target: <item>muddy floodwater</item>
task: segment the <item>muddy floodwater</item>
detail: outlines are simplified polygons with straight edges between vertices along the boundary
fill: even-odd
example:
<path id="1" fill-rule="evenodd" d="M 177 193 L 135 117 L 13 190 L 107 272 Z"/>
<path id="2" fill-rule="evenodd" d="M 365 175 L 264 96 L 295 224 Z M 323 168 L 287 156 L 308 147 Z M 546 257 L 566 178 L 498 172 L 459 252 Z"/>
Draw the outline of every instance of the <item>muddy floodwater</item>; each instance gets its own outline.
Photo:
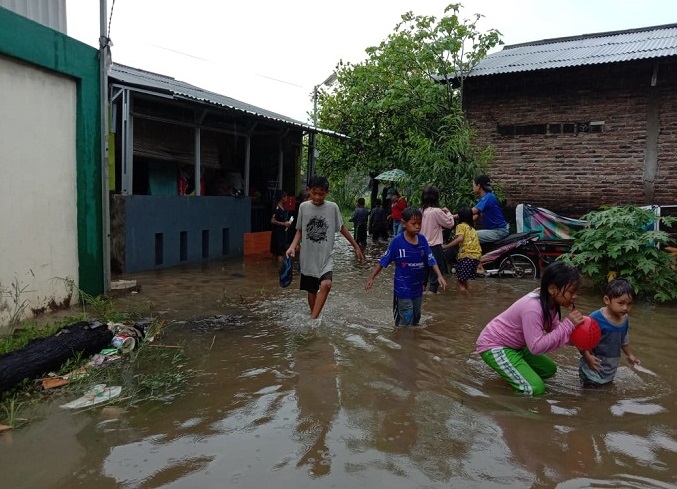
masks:
<path id="1" fill-rule="evenodd" d="M 0 487 L 7 488 L 377 488 L 677 488 L 677 306 L 637 304 L 631 314 L 631 345 L 646 370 L 636 371 L 623 363 L 611 388 L 585 391 L 579 386 L 577 369 L 578 351 L 568 346 L 551 354 L 560 368 L 541 398 L 517 396 L 473 351 L 477 336 L 487 321 L 536 285 L 537 281 L 489 278 L 471 282 L 471 294 L 460 294 L 449 276 L 450 290 L 424 299 L 421 329 L 394 329 L 392 317 L 392 268 L 383 270 L 371 292 L 364 292 L 364 282 L 384 247 L 367 246 L 367 263 L 359 265 L 344 239 L 337 240 L 334 285 L 320 321 L 309 320 L 305 293 L 298 291 L 298 276 L 287 290 L 278 287 L 276 267 L 268 257 L 214 263 L 122 277 L 139 280 L 143 290 L 121 303 L 152 301 L 154 313 L 169 323 L 162 343 L 184 345 L 188 367 L 199 372 L 169 404 L 147 403 L 111 416 L 96 408 L 77 415 L 58 406 L 78 396 L 74 392 L 54 399 L 24 428 L 0 435 Z M 584 313 L 603 304 L 598 293 L 584 287 L 575 303 Z"/>

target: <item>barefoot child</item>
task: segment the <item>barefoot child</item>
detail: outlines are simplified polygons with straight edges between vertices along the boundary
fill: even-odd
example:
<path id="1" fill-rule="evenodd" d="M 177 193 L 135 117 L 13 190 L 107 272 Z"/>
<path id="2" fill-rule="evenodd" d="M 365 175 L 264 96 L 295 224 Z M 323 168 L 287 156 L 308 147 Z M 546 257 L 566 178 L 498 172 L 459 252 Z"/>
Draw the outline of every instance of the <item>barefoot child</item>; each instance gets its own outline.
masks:
<path id="1" fill-rule="evenodd" d="M 488 323 L 480 334 L 477 343 L 477 351 L 485 362 L 510 384 L 517 392 L 533 395 L 543 394 L 545 390 L 544 380 L 556 374 L 557 367 L 554 362 L 545 354 L 567 344 L 574 327 L 583 321 L 583 315 L 574 308 L 566 319 L 562 319 L 560 308 L 572 307 L 581 278 L 580 274 L 576 268 L 562 261 L 555 261 L 542 272 L 541 284 L 540 288 L 524 296 Z"/>
<path id="2" fill-rule="evenodd" d="M 601 339 L 597 346 L 591 350 L 583 350 L 579 365 L 579 374 L 583 387 L 598 387 L 612 382 L 620 363 L 621 351 L 626 355 L 628 362 L 632 365 L 639 365 L 639 359 L 635 357 L 629 347 L 628 330 L 629 324 L 628 313 L 631 311 L 636 294 L 630 282 L 624 279 L 614 279 L 606 285 L 604 299 L 605 307 L 591 313 L 590 317 L 596 320 L 602 331 Z"/>
<path id="3" fill-rule="evenodd" d="M 460 291 L 464 291 L 468 290 L 468 280 L 475 278 L 480 259 L 482 253 L 477 233 L 473 226 L 473 214 L 471 208 L 466 207 L 459 209 L 458 216 L 459 223 L 456 225 L 455 237 L 451 242 L 442 245 L 443 250 L 459 244 L 459 248 L 457 259 L 456 273 Z"/>
<path id="4" fill-rule="evenodd" d="M 303 245 L 300 250 L 300 260 L 301 270 L 300 289 L 308 292 L 308 301 L 312 319 L 318 318 L 324 306 L 332 285 L 333 263 L 332 257 L 335 234 L 339 231 L 351 244 L 359 261 L 363 261 L 364 256 L 359 246 L 343 223 L 338 205 L 325 199 L 329 191 L 329 183 L 325 176 L 314 175 L 308 183 L 309 200 L 300 204 L 296 227 L 297 231 L 291 244 L 286 252 L 286 256 L 295 257 L 298 243 L 303 237 Z"/>
<path id="5" fill-rule="evenodd" d="M 387 250 L 376 265 L 365 285 L 365 290 L 370 290 L 378 273 L 391 262 L 395 262 L 393 313 L 396 325 L 410 326 L 417 326 L 420 320 L 423 290 L 426 282 L 426 268 L 430 266 L 436 275 L 440 285 L 445 289 L 447 284 L 441 272 L 425 237 L 420 233 L 422 217 L 421 211 L 410 206 L 402 211 L 402 224 L 404 232 L 394 237 L 391 241 Z"/>

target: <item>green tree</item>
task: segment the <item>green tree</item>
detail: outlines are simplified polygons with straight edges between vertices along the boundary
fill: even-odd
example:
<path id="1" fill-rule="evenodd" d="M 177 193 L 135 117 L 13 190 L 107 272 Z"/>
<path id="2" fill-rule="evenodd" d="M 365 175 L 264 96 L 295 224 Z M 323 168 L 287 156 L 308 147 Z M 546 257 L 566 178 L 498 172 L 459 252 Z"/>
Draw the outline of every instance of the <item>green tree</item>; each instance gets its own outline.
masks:
<path id="1" fill-rule="evenodd" d="M 482 16 L 477 13 L 471 21 L 459 18 L 460 4 L 452 4 L 445 8 L 445 15 L 439 19 L 432 16 L 417 16 L 410 12 L 404 14 L 391 35 L 378 46 L 366 49 L 367 59 L 357 64 L 340 62 L 336 68 L 337 80 L 332 91 L 321 90 L 318 97 L 318 119 L 321 126 L 346 135 L 346 140 L 323 137 L 319 142 L 318 170 L 335 179 L 341 179 L 352 168 L 375 173 L 398 167 L 412 176 L 412 187 L 419 188 L 426 184 L 434 184 L 440 188 L 443 200 L 448 206 L 467 205 L 471 192 L 471 178 L 486 165 L 491 155 L 487 148 L 477 148 L 472 145 L 473 133 L 464 116 L 462 108 L 462 89 L 464 77 L 493 46 L 501 43 L 499 31 L 478 32 L 477 23 Z"/>
<path id="2" fill-rule="evenodd" d="M 654 223 L 672 225 L 677 221 L 674 217 L 657 217 L 652 210 L 631 206 L 610 207 L 588 213 L 582 217 L 589 223 L 588 227 L 574 234 L 575 241 L 570 253 L 563 258 L 578 267 L 582 273 L 592 278 L 594 284 L 602 289 L 609 279 L 616 276 L 628 279 L 633 285 L 638 295 L 662 302 L 677 299 L 677 262 L 674 257 L 659 248 L 670 243 L 671 237 L 667 232 L 653 230 Z"/>

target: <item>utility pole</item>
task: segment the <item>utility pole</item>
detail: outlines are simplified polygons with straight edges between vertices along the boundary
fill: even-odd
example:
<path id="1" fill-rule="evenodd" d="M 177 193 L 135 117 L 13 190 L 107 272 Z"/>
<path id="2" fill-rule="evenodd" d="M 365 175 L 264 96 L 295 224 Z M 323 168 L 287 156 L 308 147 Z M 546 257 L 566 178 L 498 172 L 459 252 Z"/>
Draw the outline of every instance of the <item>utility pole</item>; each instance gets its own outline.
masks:
<path id="1" fill-rule="evenodd" d="M 330 86 L 337 80 L 337 74 L 333 72 L 321 83 L 314 86 L 313 93 L 313 130 L 309 135 L 308 163 L 307 176 L 307 183 L 314 174 L 317 154 L 317 115 L 318 94 L 319 90 L 322 86 Z"/>
<path id="2" fill-rule="evenodd" d="M 109 189 L 108 154 L 108 78 L 107 74 L 110 57 L 110 41 L 107 30 L 107 0 L 100 0 L 100 26 L 99 49 L 100 73 L 100 94 L 101 156 L 102 226 L 103 293 L 109 292 L 111 279 L 110 268 L 110 222 Z"/>

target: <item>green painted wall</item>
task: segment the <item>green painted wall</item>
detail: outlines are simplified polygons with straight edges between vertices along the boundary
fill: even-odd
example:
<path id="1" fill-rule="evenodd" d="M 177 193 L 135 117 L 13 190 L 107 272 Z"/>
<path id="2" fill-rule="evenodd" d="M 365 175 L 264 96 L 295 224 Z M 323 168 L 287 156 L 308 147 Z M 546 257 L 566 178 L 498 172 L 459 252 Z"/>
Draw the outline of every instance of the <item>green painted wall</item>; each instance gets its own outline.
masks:
<path id="1" fill-rule="evenodd" d="M 100 142 L 100 76 L 97 50 L 78 41 L 0 7 L 0 54 L 72 77 L 77 83 L 77 122 L 76 126 L 78 255 L 79 259 L 79 287 L 90 295 L 100 295 L 104 290 L 103 275 L 101 157 Z M 38 239 L 49 239 L 41 235 Z"/>

